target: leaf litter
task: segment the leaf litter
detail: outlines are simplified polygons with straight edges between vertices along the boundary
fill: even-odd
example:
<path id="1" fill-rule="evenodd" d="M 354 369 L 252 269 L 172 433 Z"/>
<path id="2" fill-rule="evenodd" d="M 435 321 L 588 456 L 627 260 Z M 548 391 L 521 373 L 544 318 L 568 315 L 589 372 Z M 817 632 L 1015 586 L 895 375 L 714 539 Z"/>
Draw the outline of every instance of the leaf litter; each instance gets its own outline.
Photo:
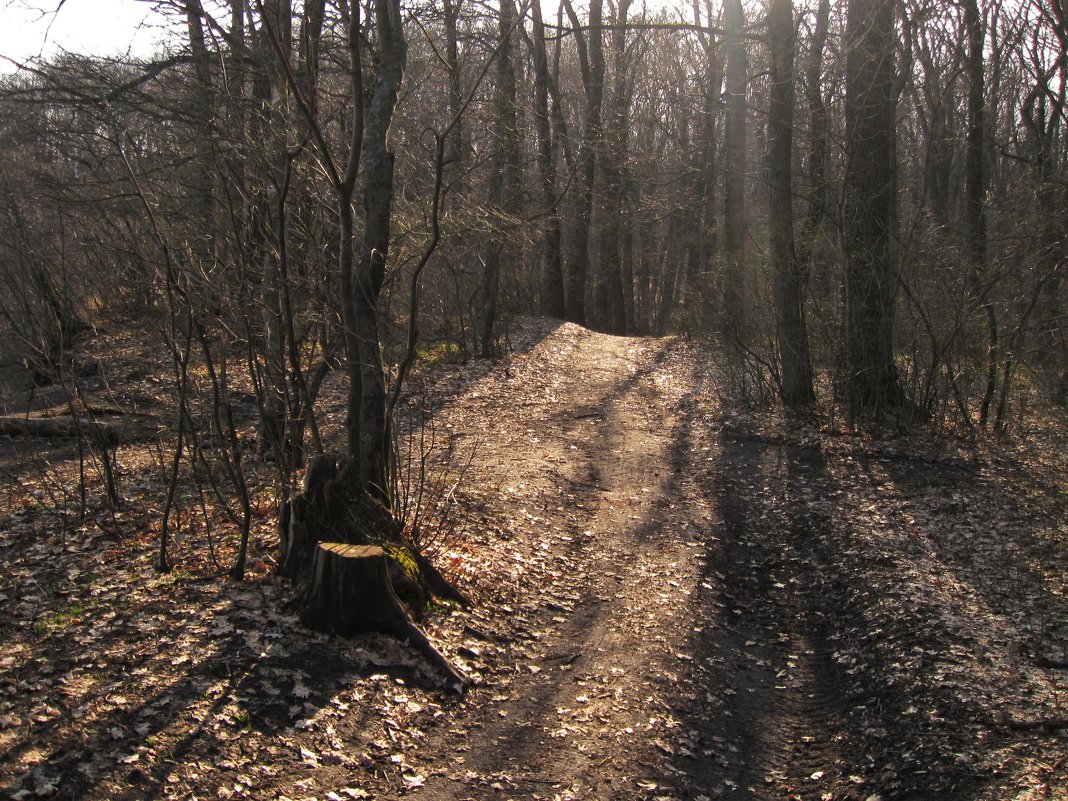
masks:
<path id="1" fill-rule="evenodd" d="M 513 353 L 501 360 L 438 366 L 415 376 L 415 389 L 431 406 L 450 447 L 471 453 L 471 467 L 454 495 L 464 514 L 447 552 L 434 555 L 478 601 L 472 610 L 437 609 L 427 622 L 431 637 L 477 684 L 462 701 L 441 695 L 410 648 L 383 636 L 336 640 L 305 632 L 282 607 L 288 592 L 269 572 L 276 537 L 266 512 L 253 535 L 256 569 L 241 586 L 210 577 L 204 537 L 191 528 L 179 540 L 181 574 L 158 575 L 151 568 L 158 512 L 149 464 L 127 481 L 128 509 L 71 530 L 24 499 L 41 481 L 31 471 L 3 495 L 0 535 L 0 793 L 16 798 L 456 798 L 708 799 L 1053 798 L 1065 792 L 1068 614 L 1065 604 L 1065 464 L 1052 446 L 991 447 L 887 432 L 877 437 L 722 407 L 712 360 L 692 341 L 608 338 L 574 326 L 532 319 L 516 326 Z M 339 387 L 333 388 L 326 429 L 343 414 Z"/>

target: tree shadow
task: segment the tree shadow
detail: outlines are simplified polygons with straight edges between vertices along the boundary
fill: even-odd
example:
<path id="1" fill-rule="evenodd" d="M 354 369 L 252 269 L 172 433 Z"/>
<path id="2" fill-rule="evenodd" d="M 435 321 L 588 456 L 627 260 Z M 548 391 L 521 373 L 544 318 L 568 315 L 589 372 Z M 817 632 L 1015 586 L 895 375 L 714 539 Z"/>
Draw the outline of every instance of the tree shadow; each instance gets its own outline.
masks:
<path id="1" fill-rule="evenodd" d="M 914 522 L 914 549 L 932 554 L 940 569 L 955 581 L 983 614 L 1000 622 L 1023 655 L 1040 667 L 1068 661 L 1068 598 L 1064 597 L 1062 577 L 1068 569 L 1068 554 L 1058 533 L 1064 530 L 1068 509 L 1059 484 L 1017 465 L 1003 466 L 994 477 L 955 463 L 918 464 L 907 458 L 881 459 L 877 467 L 891 489 L 907 500 L 907 509 Z M 1010 473 L 1012 483 L 997 478 Z"/>
<path id="2" fill-rule="evenodd" d="M 18 797 L 21 790 L 44 792 L 54 798 L 138 799 L 163 797 L 164 789 L 183 780 L 190 765 L 218 771 L 218 781 L 233 784 L 252 771 L 233 759 L 250 742 L 269 742 L 272 747 L 291 742 L 272 757 L 279 762 L 300 762 L 295 723 L 314 718 L 358 677 L 387 672 L 354 658 L 348 643 L 295 630 L 296 622 L 274 614 L 270 596 L 262 596 L 262 605 L 250 604 L 249 585 L 224 585 L 216 595 L 204 589 L 206 582 L 189 582 L 190 586 L 161 591 L 158 600 L 131 608 L 98 606 L 87 611 L 87 621 L 33 642 L 19 653 L 21 665 L 0 675 L 3 685 L 36 694 L 30 716 L 5 739 L 0 761 L 0 797 Z M 373 710 L 352 705 L 345 726 L 365 727 Z M 192 616 L 178 623 L 176 609 L 188 608 Z M 398 677 L 414 678 L 414 669 L 392 671 Z"/>

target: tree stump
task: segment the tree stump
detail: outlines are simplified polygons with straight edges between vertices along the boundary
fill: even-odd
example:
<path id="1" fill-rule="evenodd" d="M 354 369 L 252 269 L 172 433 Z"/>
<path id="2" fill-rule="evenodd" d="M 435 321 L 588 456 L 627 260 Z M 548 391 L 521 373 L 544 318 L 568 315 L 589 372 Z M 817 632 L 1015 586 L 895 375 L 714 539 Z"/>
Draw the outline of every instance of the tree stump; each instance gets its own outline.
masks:
<path id="1" fill-rule="evenodd" d="M 342 457 L 333 453 L 324 453 L 315 458 L 307 467 L 301 494 L 294 496 L 284 503 L 280 511 L 281 556 L 278 574 L 302 584 L 310 571 L 315 549 L 322 533 L 337 528 L 326 498 L 330 485 L 338 479 Z M 334 539 L 343 539 L 336 533 L 331 533 Z"/>
<path id="2" fill-rule="evenodd" d="M 393 635 L 406 640 L 445 676 L 454 689 L 461 692 L 469 683 L 431 643 L 409 616 L 394 590 L 389 573 L 388 557 L 382 547 L 328 542 L 320 542 L 314 553 L 310 581 L 298 614 L 303 625 L 315 630 L 346 636 L 373 631 Z"/>

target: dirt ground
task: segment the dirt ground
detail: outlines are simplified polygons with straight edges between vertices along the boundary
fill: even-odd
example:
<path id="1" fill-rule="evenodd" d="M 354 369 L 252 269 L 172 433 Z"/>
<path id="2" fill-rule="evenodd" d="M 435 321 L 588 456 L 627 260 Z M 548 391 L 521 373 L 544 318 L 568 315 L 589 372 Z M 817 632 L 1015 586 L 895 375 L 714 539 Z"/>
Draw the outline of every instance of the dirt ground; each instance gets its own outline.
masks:
<path id="1" fill-rule="evenodd" d="M 435 457 L 453 471 L 439 483 L 456 510 L 432 557 L 477 601 L 471 609 L 436 608 L 427 621 L 428 635 L 475 684 L 462 698 L 447 691 L 407 647 L 379 636 L 342 641 L 307 633 L 281 607 L 290 590 L 272 576 L 273 503 L 263 503 L 253 541 L 255 568 L 241 585 L 213 577 L 204 565 L 205 538 L 189 532 L 176 543 L 186 570 L 154 572 L 152 480 L 137 470 L 133 445 L 122 477 L 128 498 L 145 489 L 131 510 L 62 529 L 35 502 L 64 468 L 46 474 L 13 445 L 6 452 L 0 546 L 0 797 L 104 799 L 553 799 L 1017 799 L 1068 798 L 1068 610 L 1065 545 L 1068 487 L 1062 456 L 1042 439 L 994 447 L 925 436 L 858 435 L 832 421 L 802 425 L 724 405 L 718 368 L 705 349 L 685 339 L 616 338 L 548 320 L 518 323 L 506 359 L 426 368 L 414 381 L 417 397 L 432 404 Z"/>

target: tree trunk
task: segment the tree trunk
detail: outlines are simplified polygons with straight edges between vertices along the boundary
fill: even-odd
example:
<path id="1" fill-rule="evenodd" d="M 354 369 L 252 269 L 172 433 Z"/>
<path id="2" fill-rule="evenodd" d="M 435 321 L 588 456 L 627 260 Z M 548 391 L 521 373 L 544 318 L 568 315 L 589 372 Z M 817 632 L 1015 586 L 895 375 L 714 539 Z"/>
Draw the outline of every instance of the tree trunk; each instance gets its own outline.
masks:
<path id="1" fill-rule="evenodd" d="M 350 394 L 359 396 L 359 428 L 354 457 L 356 461 L 357 490 L 384 500 L 388 497 L 387 469 L 388 455 L 385 382 L 379 333 L 378 302 L 385 276 L 385 266 L 390 243 L 394 166 L 394 155 L 389 148 L 388 135 L 407 63 L 407 49 L 399 0 L 375 0 L 376 25 L 378 33 L 379 59 L 377 81 L 367 112 L 363 143 L 364 188 L 363 193 L 364 227 L 363 239 L 353 287 L 352 303 L 358 355 L 359 384 L 350 386 Z"/>
<path id="2" fill-rule="evenodd" d="M 267 80 L 263 125 L 267 155 L 264 178 L 266 189 L 260 215 L 263 268 L 260 291 L 261 317 L 263 328 L 263 395 L 260 413 L 260 451 L 265 457 L 272 458 L 287 473 L 299 464 L 298 443 L 288 442 L 290 393 L 285 370 L 286 348 L 282 298 L 284 277 L 280 257 L 287 222 L 283 187 L 287 182 L 290 164 L 286 139 L 289 95 L 284 66 L 290 61 L 292 48 L 291 23 L 291 0 L 270 0 L 264 7 L 261 45 Z"/>
<path id="3" fill-rule="evenodd" d="M 985 120 L 984 32 L 977 0 L 963 0 L 964 15 L 968 44 L 967 65 L 968 91 L 968 127 L 966 147 L 965 182 L 965 233 L 971 289 L 979 301 L 987 322 L 987 375 L 982 399 L 980 403 L 980 425 L 986 427 L 997 386 L 998 362 L 998 318 L 986 284 L 987 238 L 985 204 L 986 200 L 986 177 L 984 168 L 986 127 Z"/>
<path id="4" fill-rule="evenodd" d="M 542 281 L 540 311 L 545 316 L 562 319 L 565 314 L 565 296 L 561 252 L 561 229 L 557 198 L 555 157 L 549 101 L 549 90 L 550 78 L 544 26 L 540 3 L 532 3 L 533 22 L 534 102 L 534 118 L 538 143 L 538 168 L 546 217 L 543 225 L 542 256 Z"/>
<path id="5" fill-rule="evenodd" d="M 480 354 L 487 357 L 493 355 L 498 305 L 501 265 L 506 256 L 509 238 L 506 229 L 519 209 L 519 150 L 517 118 L 516 78 L 512 43 L 515 24 L 515 9 L 513 0 L 500 0 L 498 19 L 499 49 L 497 56 L 496 108 L 495 115 L 496 148 L 492 160 L 488 191 L 488 203 L 491 213 L 498 212 L 499 218 L 491 221 L 492 228 L 487 239 L 482 276 L 478 345 Z"/>
<path id="6" fill-rule="evenodd" d="M 466 187 L 464 141 L 462 114 L 463 106 L 462 81 L 459 51 L 458 21 L 463 0 L 443 0 L 443 18 L 445 34 L 445 59 L 449 72 L 449 111 L 453 126 L 449 134 L 446 157 L 449 173 L 452 177 L 451 191 L 458 195 L 463 195 Z"/>
<path id="7" fill-rule="evenodd" d="M 846 379 L 850 415 L 879 414 L 902 399 L 893 357 L 893 328 L 896 293 L 896 276 L 890 250 L 896 187 L 894 81 L 895 5 L 893 0 L 849 0 L 847 21 L 846 124 L 847 165 L 843 201 L 843 243 L 846 260 L 845 289 L 846 315 Z"/>
<path id="8" fill-rule="evenodd" d="M 194 121 L 195 131 L 196 157 L 192 166 L 193 173 L 190 188 L 197 223 L 205 234 L 212 229 L 212 153 L 215 136 L 211 123 L 212 95 L 210 58 L 206 45 L 203 24 L 203 11 L 200 0 L 185 0 L 188 36 L 192 55 L 195 80 L 195 87 L 191 95 L 190 118 Z M 205 250 L 211 247 L 200 240 L 196 252 L 197 257 L 209 255 Z"/>
<path id="9" fill-rule="evenodd" d="M 570 21 L 575 30 L 575 45 L 578 51 L 586 104 L 585 129 L 578 158 L 579 164 L 578 183 L 581 196 L 573 234 L 573 248 L 568 273 L 566 307 L 568 321 L 586 326 L 587 319 L 585 296 L 590 260 L 590 244 L 591 222 L 594 200 L 597 155 L 602 138 L 601 119 L 605 65 L 602 44 L 602 22 L 603 0 L 591 0 L 587 27 L 582 25 L 570 0 L 562 0 Z"/>
<path id="10" fill-rule="evenodd" d="M 698 33 L 702 47 L 704 71 L 700 134 L 695 155 L 697 162 L 693 170 L 694 200 L 694 231 L 690 232 L 684 303 L 710 322 L 713 314 L 723 310 L 708 307 L 705 301 L 709 295 L 714 273 L 713 269 L 717 248 L 717 228 L 718 224 L 716 183 L 717 179 L 717 121 L 720 112 L 722 85 L 722 60 L 717 35 L 710 31 Z M 712 28 L 715 23 L 710 2 L 706 0 L 704 22 Z M 694 9 L 696 25 L 703 23 L 696 3 Z"/>
<path id="11" fill-rule="evenodd" d="M 414 553 L 407 545 L 387 503 L 387 408 L 378 334 L 377 301 L 382 286 L 390 235 L 393 159 L 386 140 L 407 58 L 398 0 L 376 0 L 379 52 L 378 79 L 364 124 L 360 5 L 354 2 L 341 10 L 347 13 L 350 87 L 352 108 L 346 164 L 338 166 L 319 130 L 314 110 L 306 103 L 301 104 L 336 194 L 339 230 L 339 265 L 346 343 L 350 372 L 348 438 L 349 456 L 321 454 L 307 466 L 302 492 L 285 502 L 280 513 L 281 554 L 278 573 L 301 587 L 302 621 L 312 627 L 344 634 L 373 629 L 404 636 L 461 687 L 464 682 L 409 620 L 397 594 L 410 596 L 413 613 L 421 614 L 428 590 L 444 599 L 467 602 L 421 554 Z M 364 199 L 364 234 L 358 266 L 353 246 L 354 224 L 352 201 L 361 160 L 365 166 Z M 334 544 L 319 544 L 329 538 Z"/>
<path id="12" fill-rule="evenodd" d="M 768 39 L 770 55 L 768 138 L 768 157 L 770 192 L 768 221 L 772 267 L 772 277 L 782 375 L 781 397 L 785 406 L 796 411 L 811 405 L 815 399 L 804 309 L 803 285 L 796 256 L 793 232 L 793 200 L 791 167 L 794 103 L 795 98 L 793 68 L 794 29 L 791 0 L 770 0 L 768 12 Z"/>
<path id="13" fill-rule="evenodd" d="M 746 166 L 746 114 L 747 60 L 743 35 L 744 15 L 741 0 L 725 0 L 725 36 L 727 108 L 727 122 L 725 142 L 725 181 L 723 250 L 724 260 L 723 308 L 720 326 L 728 352 L 736 354 L 746 344 L 748 323 L 747 319 L 746 278 L 746 230 L 747 218 L 745 188 Z"/>
<path id="14" fill-rule="evenodd" d="M 619 0 L 611 40 L 612 66 L 612 86 L 606 113 L 601 155 L 599 162 L 601 181 L 599 190 L 601 219 L 598 254 L 599 266 L 595 283 L 595 304 L 598 328 L 614 334 L 626 334 L 626 322 L 624 292 L 620 246 L 621 218 L 624 200 L 623 173 L 627 159 L 629 103 L 628 69 L 626 47 L 626 26 L 630 0 Z"/>
<path id="15" fill-rule="evenodd" d="M 384 550 L 377 546 L 324 542 L 317 545 L 312 562 L 310 582 L 301 604 L 299 615 L 301 622 L 309 628 L 343 636 L 369 632 L 381 632 L 405 639 L 439 671 L 444 675 L 450 687 L 460 693 L 469 683 L 433 645 L 409 617 L 393 588 L 388 568 L 389 561 Z"/>
<path id="16" fill-rule="evenodd" d="M 833 235 L 829 222 L 827 177 L 826 172 L 828 153 L 828 109 L 823 94 L 823 57 L 829 29 L 830 0 L 819 0 L 815 29 L 811 38 L 806 73 L 805 89 L 809 116 L 809 133 L 807 161 L 807 177 L 809 200 L 802 228 L 800 262 L 806 284 L 823 300 L 831 295 L 831 266 L 826 239 Z"/>

